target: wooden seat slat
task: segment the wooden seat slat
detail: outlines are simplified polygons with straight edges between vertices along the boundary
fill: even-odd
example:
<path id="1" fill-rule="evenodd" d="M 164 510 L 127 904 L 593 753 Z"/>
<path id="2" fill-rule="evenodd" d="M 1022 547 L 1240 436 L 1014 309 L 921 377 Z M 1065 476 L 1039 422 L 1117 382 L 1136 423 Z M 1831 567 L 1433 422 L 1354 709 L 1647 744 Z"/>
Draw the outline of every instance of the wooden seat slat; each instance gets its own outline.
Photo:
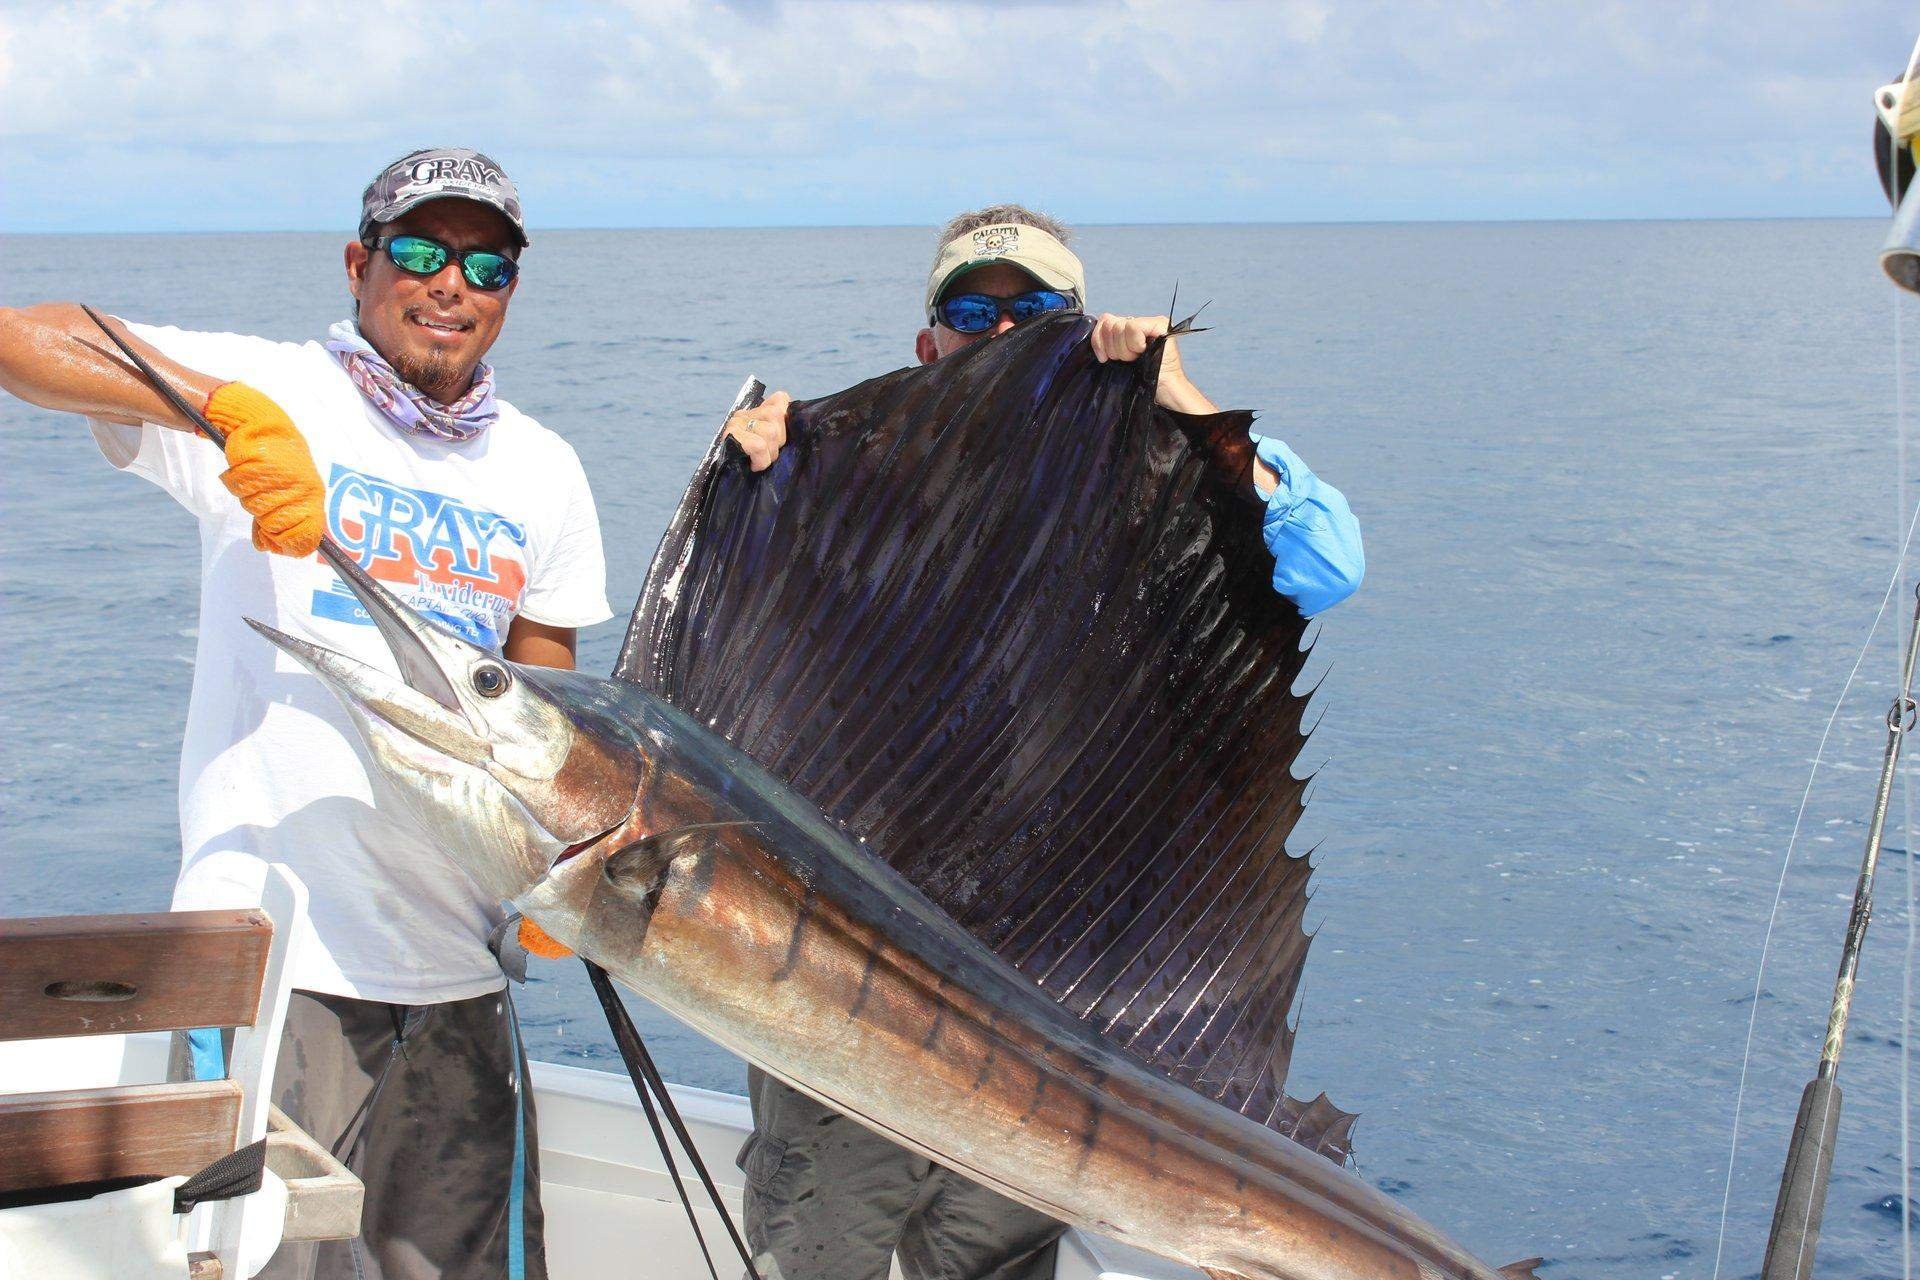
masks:
<path id="1" fill-rule="evenodd" d="M 0 920 L 0 1040 L 10 1040 L 251 1025 L 256 1015 L 273 927 L 264 911 L 251 909 L 124 915 L 72 916 Z"/>
<path id="2" fill-rule="evenodd" d="M 234 1081 L 220 1080 L 0 1096 L 0 1193 L 133 1177 L 189 1176 L 235 1149 L 242 1091 Z"/>

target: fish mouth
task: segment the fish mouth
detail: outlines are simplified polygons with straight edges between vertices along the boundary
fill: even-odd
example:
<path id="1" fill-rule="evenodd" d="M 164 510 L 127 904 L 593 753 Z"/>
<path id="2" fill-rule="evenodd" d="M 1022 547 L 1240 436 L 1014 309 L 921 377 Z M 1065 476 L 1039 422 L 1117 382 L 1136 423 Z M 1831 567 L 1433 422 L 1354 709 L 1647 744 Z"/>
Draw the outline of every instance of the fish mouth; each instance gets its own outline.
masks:
<path id="1" fill-rule="evenodd" d="M 448 710 L 435 699 L 374 666 L 288 634 L 255 619 L 246 618 L 247 625 L 305 666 L 351 708 L 372 716 L 429 748 L 483 770 L 492 758 L 491 745 L 477 734 L 463 713 Z"/>
<path id="2" fill-rule="evenodd" d="M 446 755 L 484 770 L 495 756 L 485 725 L 466 709 L 448 672 L 472 667 L 476 659 L 494 656 L 408 608 L 345 553 L 326 556 L 384 638 L 399 673 L 399 679 L 367 663 L 288 634 L 253 618 L 244 619 L 253 629 L 310 670 L 353 710 L 365 713 Z"/>
<path id="3" fill-rule="evenodd" d="M 320 549 L 378 629 L 393 659 L 393 669 L 374 665 L 249 618 L 247 624 L 314 674 L 342 702 L 370 752 L 373 763 L 416 817 L 449 848 L 459 848 L 470 873 L 511 899 L 558 860 L 596 845 L 629 820 L 645 769 L 569 680 L 573 674 L 521 667 L 414 610 L 365 571 L 356 560 L 329 539 Z"/>

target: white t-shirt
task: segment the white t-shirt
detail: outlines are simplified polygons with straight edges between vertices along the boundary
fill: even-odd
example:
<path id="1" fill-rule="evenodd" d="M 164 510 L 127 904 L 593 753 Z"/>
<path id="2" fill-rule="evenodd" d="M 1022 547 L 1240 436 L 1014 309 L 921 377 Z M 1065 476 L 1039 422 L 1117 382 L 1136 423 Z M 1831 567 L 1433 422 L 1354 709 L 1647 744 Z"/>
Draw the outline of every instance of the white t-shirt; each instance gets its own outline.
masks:
<path id="1" fill-rule="evenodd" d="M 505 985 L 485 942 L 502 910 L 400 810 L 377 808 L 360 738 L 335 696 L 307 671 L 245 625 L 247 616 L 392 672 L 395 662 L 377 630 L 324 560 L 265 554 L 251 547 L 251 520 L 218 478 L 226 465 L 220 450 L 199 435 L 151 424 L 136 428 L 94 421 L 95 437 L 110 463 L 154 481 L 200 519 L 202 578 L 196 670 L 181 758 L 180 801 L 183 865 L 173 899 L 176 910 L 256 904 L 268 862 L 285 862 L 309 889 L 311 927 L 296 937 L 290 963 L 297 988 L 396 1003 L 431 1003 L 479 996 Z M 323 345 L 133 325 L 133 331 L 178 363 L 213 377 L 246 382 L 278 402 L 303 432 L 326 484 L 329 534 L 402 599 L 480 644 L 498 647 L 515 615 L 559 627 L 582 627 L 610 618 L 596 510 L 582 467 L 569 444 L 502 401 L 498 420 L 476 440 L 457 444 L 399 431 L 372 409 Z"/>

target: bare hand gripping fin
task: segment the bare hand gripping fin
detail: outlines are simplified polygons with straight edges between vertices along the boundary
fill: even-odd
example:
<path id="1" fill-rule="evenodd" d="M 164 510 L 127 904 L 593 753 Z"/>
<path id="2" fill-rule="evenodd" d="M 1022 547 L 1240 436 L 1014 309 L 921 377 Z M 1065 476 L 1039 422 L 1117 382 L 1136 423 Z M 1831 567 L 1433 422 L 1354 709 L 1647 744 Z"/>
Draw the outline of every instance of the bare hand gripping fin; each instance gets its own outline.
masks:
<path id="1" fill-rule="evenodd" d="M 1355 1118 L 1321 1097 L 1305 1103 L 1283 1092 L 1294 1031 L 1288 1020 L 1306 955 L 1307 860 L 1285 851 L 1306 787 L 1290 770 L 1304 742 L 1304 619 L 1272 590 L 1246 412 L 1188 418 L 1153 405 L 1158 352 L 1131 366 L 1094 361 L 1082 316 L 1045 319 L 927 367 L 899 371 L 791 409 L 787 443 L 773 467 L 758 476 L 718 444 L 696 475 L 655 558 L 616 668 L 711 726 L 822 808 L 984 942 L 1112 1040 L 1169 1076 L 1340 1162 Z"/>

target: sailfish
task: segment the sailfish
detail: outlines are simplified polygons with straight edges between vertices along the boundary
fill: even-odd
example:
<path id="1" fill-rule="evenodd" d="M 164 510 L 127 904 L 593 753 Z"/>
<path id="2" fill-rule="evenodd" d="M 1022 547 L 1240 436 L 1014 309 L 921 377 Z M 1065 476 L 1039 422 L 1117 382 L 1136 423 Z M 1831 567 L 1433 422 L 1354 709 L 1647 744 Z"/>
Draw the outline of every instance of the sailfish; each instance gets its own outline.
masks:
<path id="1" fill-rule="evenodd" d="M 1345 1168 L 1354 1117 L 1327 1101 L 1287 1095 L 1293 1006 L 1307 952 L 1308 859 L 1287 849 L 1307 788 L 1293 768 L 1304 741 L 1306 621 L 1270 587 L 1246 412 L 1183 417 L 1153 404 L 1159 351 L 1130 366 L 1095 361 L 1085 318 L 1065 315 L 791 409 L 787 447 L 757 476 L 722 442 L 707 455 L 659 547 L 611 679 L 518 666 L 409 611 L 347 557 L 335 562 L 392 647 L 398 676 L 260 625 L 338 693 L 361 731 L 389 801 L 408 807 L 475 879 L 617 980 L 776 1077 L 894 1140 L 1047 1214 L 1202 1269 L 1218 1280 L 1299 1280 L 1527 1276 L 1536 1260 L 1496 1270 Z"/>

